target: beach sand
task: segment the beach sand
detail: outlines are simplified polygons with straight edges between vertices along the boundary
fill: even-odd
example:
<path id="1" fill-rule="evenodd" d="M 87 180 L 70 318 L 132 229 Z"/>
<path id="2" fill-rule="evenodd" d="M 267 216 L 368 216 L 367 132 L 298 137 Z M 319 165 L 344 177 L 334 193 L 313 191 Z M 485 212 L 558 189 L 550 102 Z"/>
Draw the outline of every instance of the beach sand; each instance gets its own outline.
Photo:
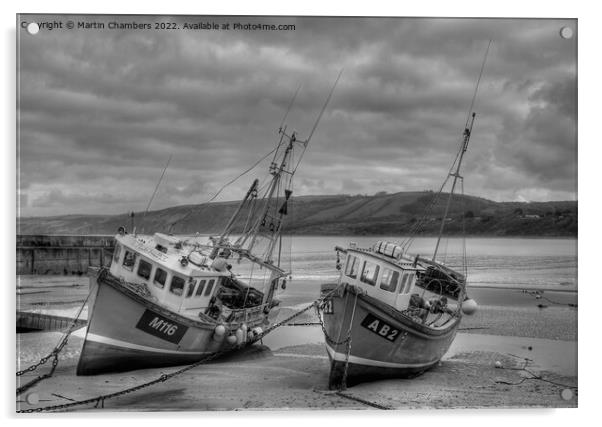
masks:
<path id="1" fill-rule="evenodd" d="M 89 404 L 68 409 L 72 411 L 160 411 L 329 409 L 373 409 L 520 407 L 577 407 L 577 308 L 552 304 L 544 308 L 536 307 L 541 301 L 519 291 L 483 289 L 474 291 L 477 299 L 485 302 L 474 316 L 465 316 L 455 341 L 439 366 L 413 379 L 395 379 L 361 384 L 350 388 L 341 394 L 327 390 L 329 366 L 320 326 L 285 326 L 264 338 L 263 345 L 258 344 L 231 357 L 200 366 L 164 382 L 104 402 L 104 410 Z M 176 371 L 178 367 L 85 377 L 75 377 L 75 368 L 85 332 L 81 329 L 75 332 L 60 356 L 60 363 L 53 377 L 43 381 L 17 399 L 16 410 L 22 410 L 72 402 L 118 391 L 158 378 L 162 374 Z M 17 335 L 17 369 L 23 369 L 50 352 L 62 336 L 57 332 L 38 332 Z M 546 293 L 554 301 L 576 303 L 576 293 Z M 51 369 L 49 362 L 34 373 L 19 377 L 22 384 Z M 295 319 L 294 323 L 313 322 L 317 318 L 311 312 Z M 281 310 L 281 319 L 305 305 L 296 300 L 297 306 Z M 64 302 L 67 310 L 76 309 L 71 299 Z M 78 285 L 68 292 L 86 294 Z M 521 369 L 527 360 L 530 373 Z M 30 305 L 44 311 L 44 307 L 34 303 Z M 534 373 L 545 380 L 531 379 Z M 496 362 L 500 362 L 503 368 L 496 368 Z"/>

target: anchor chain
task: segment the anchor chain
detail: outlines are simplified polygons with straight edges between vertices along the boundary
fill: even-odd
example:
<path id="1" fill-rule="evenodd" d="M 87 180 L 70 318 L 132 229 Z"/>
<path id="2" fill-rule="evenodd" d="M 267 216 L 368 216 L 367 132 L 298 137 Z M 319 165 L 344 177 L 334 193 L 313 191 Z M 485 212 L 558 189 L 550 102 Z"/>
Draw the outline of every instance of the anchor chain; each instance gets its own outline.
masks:
<path id="1" fill-rule="evenodd" d="M 273 325 L 254 337 L 250 341 L 227 350 L 223 350 L 219 352 L 213 353 L 198 361 L 168 374 L 163 374 L 155 379 L 133 387 L 116 392 L 87 399 L 58 405 L 54 405 L 43 407 L 15 411 L 18 413 L 31 413 L 62 410 L 93 403 L 97 409 L 99 406 L 103 409 L 105 400 L 128 394 L 168 380 L 172 378 L 197 367 L 225 354 L 233 352 L 255 343 L 277 328 L 289 322 L 293 319 L 310 310 L 311 308 L 316 307 L 332 297 L 338 288 L 335 289 L 323 297 L 320 297 L 305 308 L 297 312 L 285 319 Z"/>
<path id="2" fill-rule="evenodd" d="M 29 389 L 39 382 L 52 376 L 59 362 L 58 356 L 66 345 L 71 334 L 75 329 L 77 325 L 77 322 L 83 310 L 86 305 L 91 294 L 91 289 L 86 298 L 80 307 L 76 315 L 71 324 L 62 338 L 52 351 L 51 353 L 46 356 L 41 358 L 38 362 L 25 369 L 16 372 L 16 376 L 19 377 L 27 373 L 35 371 L 36 369 L 45 364 L 51 357 L 53 358 L 51 371 L 36 378 L 22 386 L 16 389 L 16 394 L 17 396 Z"/>
<path id="3" fill-rule="evenodd" d="M 353 326 L 353 322 L 355 314 L 357 303 L 358 294 L 356 292 L 355 296 L 353 309 L 349 326 L 346 347 L 346 354 L 345 365 L 342 379 L 341 384 L 339 391 L 345 390 L 347 386 L 346 382 L 347 380 L 349 363 L 349 359 L 351 351 L 351 346 L 352 342 L 351 331 Z"/>
<path id="4" fill-rule="evenodd" d="M 328 333 L 325 328 L 324 322 L 320 312 L 319 310 L 320 310 L 318 306 L 316 306 L 316 310 L 319 321 L 319 323 L 323 332 L 325 339 L 329 344 L 334 345 L 338 345 L 342 344 L 347 343 L 351 340 L 350 334 L 348 334 L 346 338 L 340 341 L 337 341 L 332 338 Z"/>

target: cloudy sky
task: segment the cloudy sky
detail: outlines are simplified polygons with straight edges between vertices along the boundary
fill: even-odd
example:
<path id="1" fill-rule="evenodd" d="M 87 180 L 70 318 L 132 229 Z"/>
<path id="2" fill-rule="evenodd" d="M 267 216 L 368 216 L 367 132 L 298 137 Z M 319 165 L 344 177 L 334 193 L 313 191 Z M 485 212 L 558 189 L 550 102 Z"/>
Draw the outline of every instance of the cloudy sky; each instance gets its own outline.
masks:
<path id="1" fill-rule="evenodd" d="M 286 123 L 306 137 L 340 69 L 344 72 L 296 176 L 295 194 L 359 194 L 436 189 L 442 181 L 457 150 L 488 40 L 493 40 L 475 106 L 477 117 L 464 167 L 465 193 L 500 201 L 576 200 L 577 181 L 576 97 L 577 93 L 577 30 L 575 20 L 480 19 L 172 17 L 46 16 L 22 16 L 20 21 L 104 22 L 105 30 L 43 28 L 35 35 L 18 31 L 18 132 L 18 192 L 22 216 L 40 216 L 76 213 L 117 213 L 145 209 L 169 156 L 173 157 L 151 208 L 156 209 L 177 205 L 202 203 L 214 195 L 219 188 L 272 149 L 277 139 L 277 130 L 296 87 L 302 86 Z M 154 22 L 230 24 L 230 30 L 122 30 L 105 28 L 112 22 Z M 294 31 L 232 30 L 233 23 L 294 24 Z M 252 173 L 224 190 L 218 200 L 238 200 L 249 185 Z M 569 40 L 559 35 L 563 26 L 574 30 Z"/>

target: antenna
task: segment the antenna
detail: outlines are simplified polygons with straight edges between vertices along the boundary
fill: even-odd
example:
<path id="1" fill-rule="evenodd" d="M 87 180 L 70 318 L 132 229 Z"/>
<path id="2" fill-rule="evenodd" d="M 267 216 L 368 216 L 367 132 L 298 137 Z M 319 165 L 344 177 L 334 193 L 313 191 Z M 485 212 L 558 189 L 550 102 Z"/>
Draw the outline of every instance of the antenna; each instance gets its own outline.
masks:
<path id="1" fill-rule="evenodd" d="M 463 184 L 463 178 L 460 174 L 460 169 L 463 157 L 467 149 L 476 114 L 473 110 L 479 86 L 483 73 L 489 50 L 493 40 L 490 39 L 485 53 L 471 102 L 463 135 L 461 147 L 457 157 L 456 173 L 451 173 L 447 176 L 453 176 L 454 178 L 448 198 L 437 241 L 433 255 L 432 261 L 435 261 L 439 247 L 448 213 L 455 188 L 458 179 L 461 179 Z"/>
<path id="2" fill-rule="evenodd" d="M 323 106 L 310 133 L 308 138 L 304 141 L 298 140 L 297 141 L 302 143 L 305 148 L 303 149 L 295 167 L 292 172 L 293 175 L 300 164 L 305 152 L 305 149 L 309 143 L 320 121 L 331 98 L 340 78 L 342 74 L 344 69 L 342 68 L 339 73 L 333 85 Z"/>
<path id="3" fill-rule="evenodd" d="M 470 115 L 474 112 L 473 108 L 475 103 L 479 86 L 483 73 L 486 62 L 492 41 L 490 38 L 482 63 L 480 71 L 475 88 L 471 102 L 468 112 L 465 128 L 468 128 L 470 119 Z"/>
<path id="4" fill-rule="evenodd" d="M 300 89 L 301 89 L 302 85 L 303 84 L 299 84 L 291 100 L 283 117 L 281 123 L 278 130 L 282 130 L 288 115 L 292 107 Z"/>
<path id="5" fill-rule="evenodd" d="M 166 164 L 163 170 L 159 180 L 149 201 L 143 216 L 142 220 L 144 220 L 146 214 L 149 210 L 152 202 L 156 194 L 167 169 L 172 158 L 172 154 L 171 153 Z"/>
<path id="6" fill-rule="evenodd" d="M 335 81 L 325 102 L 322 108 L 312 129 L 307 140 L 303 143 L 306 145 L 308 144 L 312 137 L 322 117 L 336 87 L 341 76 L 343 72 L 343 69 L 341 69 Z"/>

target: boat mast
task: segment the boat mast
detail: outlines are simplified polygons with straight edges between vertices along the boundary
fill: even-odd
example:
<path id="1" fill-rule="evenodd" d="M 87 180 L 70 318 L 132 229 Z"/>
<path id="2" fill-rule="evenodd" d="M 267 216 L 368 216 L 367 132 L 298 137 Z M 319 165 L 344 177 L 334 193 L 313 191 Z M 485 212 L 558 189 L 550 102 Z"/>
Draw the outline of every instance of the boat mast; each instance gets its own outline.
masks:
<path id="1" fill-rule="evenodd" d="M 452 188 L 449 195 L 441 225 L 435 249 L 433 254 L 432 261 L 435 261 L 442 236 L 453 193 L 458 179 L 463 179 L 459 174 L 460 169 L 464 153 L 466 152 L 476 114 L 473 110 L 482 76 L 487 59 L 488 54 L 493 40 L 489 40 L 487 48 L 485 52 L 471 102 L 469 109 L 469 115 L 471 111 L 473 111 L 471 119 L 467 118 L 466 124 L 464 132 L 461 150 L 459 154 L 459 158 L 455 173 L 450 173 L 450 176 L 454 177 Z"/>
<path id="2" fill-rule="evenodd" d="M 473 126 L 476 114 L 473 111 L 469 126 L 465 128 L 457 166 L 455 172 L 449 174 L 454 177 L 451 190 L 448 197 L 444 215 L 442 219 L 436 246 L 433 254 L 432 261 L 435 261 L 438 250 L 443 233 L 452 198 L 458 179 L 464 179 L 460 174 L 460 170 L 464 154 L 467 150 L 469 141 Z"/>
<path id="3" fill-rule="evenodd" d="M 263 223 L 267 220 L 268 212 L 271 206 L 271 201 L 280 181 L 282 173 L 287 173 L 291 174 L 291 180 L 294 172 L 290 172 L 286 169 L 290 155 L 292 151 L 294 143 L 297 142 L 294 131 L 290 136 L 285 134 L 285 129 L 280 130 L 282 135 L 288 138 L 288 143 L 279 166 L 272 162 L 270 170 L 273 176 L 267 195 L 264 198 L 265 204 L 260 215 L 258 215 L 256 221 L 249 231 L 237 244 L 241 248 L 250 237 L 251 240 L 247 250 L 251 252 L 258 234 L 259 230 Z M 275 225 L 276 229 L 270 231 L 275 231 L 271 237 L 270 248 L 267 252 L 265 262 L 269 262 L 271 257 L 271 250 L 274 241 L 280 231 L 282 217 Z M 272 220 L 277 219 L 272 217 Z M 297 141 L 302 143 L 304 141 Z"/>

